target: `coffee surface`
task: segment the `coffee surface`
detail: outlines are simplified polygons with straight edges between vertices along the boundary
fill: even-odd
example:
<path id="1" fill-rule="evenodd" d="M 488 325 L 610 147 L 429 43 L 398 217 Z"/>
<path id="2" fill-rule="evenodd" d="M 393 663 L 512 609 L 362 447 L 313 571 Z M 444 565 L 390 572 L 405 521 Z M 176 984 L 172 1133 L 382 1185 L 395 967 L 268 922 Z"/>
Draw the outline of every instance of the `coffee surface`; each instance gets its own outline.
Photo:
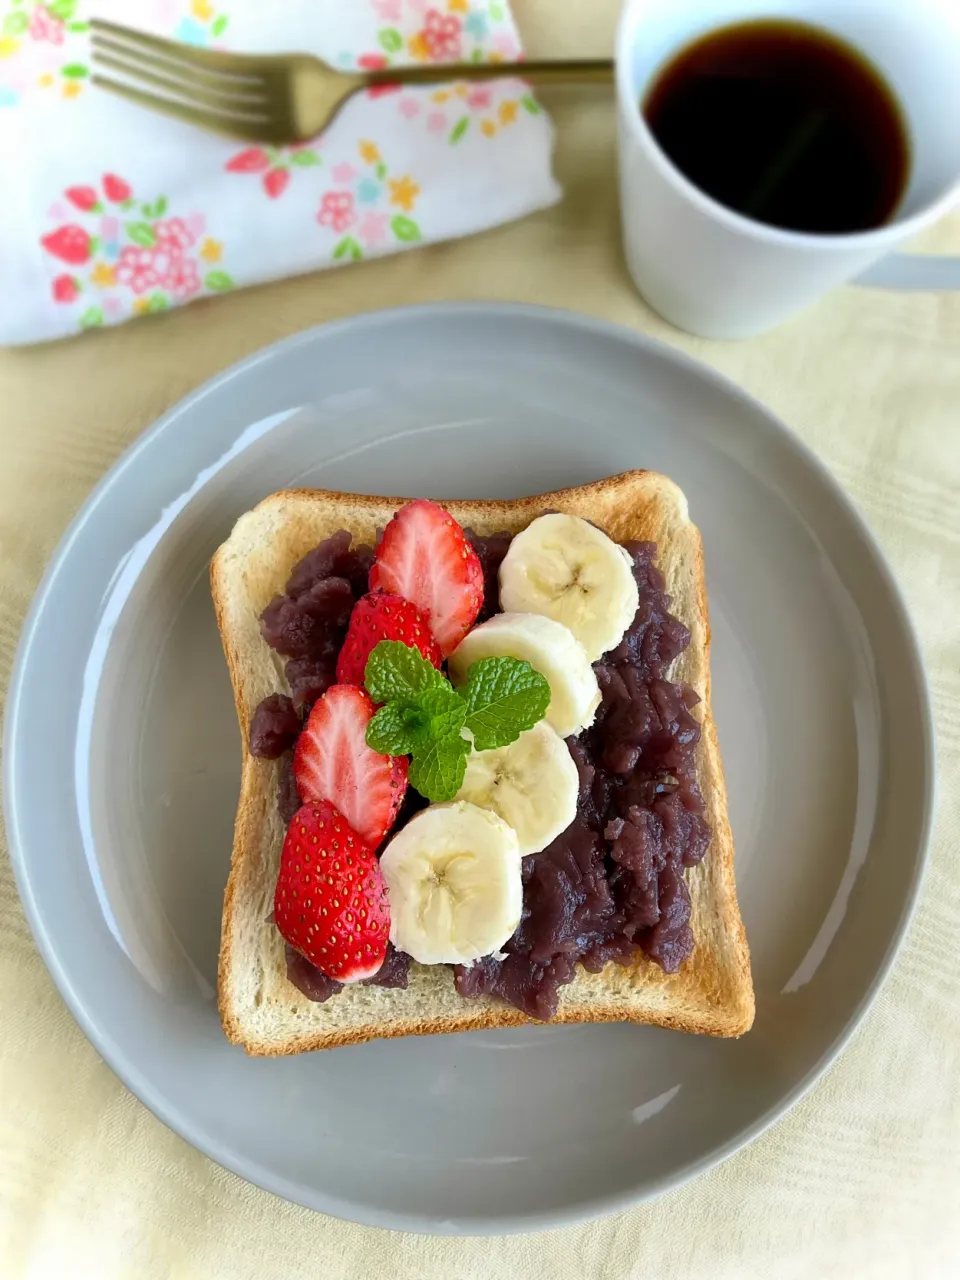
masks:
<path id="1" fill-rule="evenodd" d="M 874 65 L 850 45 L 819 28 L 800 22 L 765 20 L 732 25 L 710 32 L 681 50 L 658 72 L 642 104 L 642 113 L 660 147 L 689 180 L 715 200 L 748 217 L 788 230 L 832 234 L 865 231 L 890 220 L 906 188 L 911 161 L 906 119 L 892 88 Z"/>

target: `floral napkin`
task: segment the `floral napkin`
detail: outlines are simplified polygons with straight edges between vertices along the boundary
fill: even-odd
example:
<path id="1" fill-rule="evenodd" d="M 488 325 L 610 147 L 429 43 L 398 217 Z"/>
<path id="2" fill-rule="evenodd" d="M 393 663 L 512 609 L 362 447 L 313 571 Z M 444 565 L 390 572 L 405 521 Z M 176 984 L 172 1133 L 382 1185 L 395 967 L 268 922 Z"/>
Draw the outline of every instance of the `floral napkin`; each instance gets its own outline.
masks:
<path id="1" fill-rule="evenodd" d="M 514 77 L 472 87 L 459 83 L 435 89 L 384 89 L 355 98 L 326 133 L 304 145 L 277 148 L 237 144 L 126 103 L 90 85 L 89 18 L 94 14 L 205 47 L 264 52 L 307 50 L 339 68 L 377 68 L 414 62 L 517 60 L 519 37 L 506 0 L 285 0 L 279 6 L 253 0 L 0 0 L 0 167 L 6 187 L 0 203 L 0 344 L 27 343 L 107 324 L 264 280 L 346 263 L 475 232 L 551 204 L 560 196 L 551 172 L 552 126 L 525 84 Z"/>

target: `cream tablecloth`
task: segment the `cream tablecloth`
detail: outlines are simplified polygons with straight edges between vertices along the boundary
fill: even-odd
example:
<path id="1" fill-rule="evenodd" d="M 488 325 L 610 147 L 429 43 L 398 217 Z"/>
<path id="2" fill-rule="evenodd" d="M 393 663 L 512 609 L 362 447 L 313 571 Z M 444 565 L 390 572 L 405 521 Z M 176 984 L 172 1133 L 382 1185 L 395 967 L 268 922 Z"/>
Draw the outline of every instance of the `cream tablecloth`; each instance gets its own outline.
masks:
<path id="1" fill-rule="evenodd" d="M 310 325 L 368 309 L 439 299 L 514 299 L 580 309 L 641 330 L 683 348 L 732 377 L 781 415 L 825 460 L 865 513 L 902 582 L 923 642 L 939 726 L 940 808 L 923 900 L 897 967 L 843 1058 L 799 1107 L 751 1148 L 673 1195 L 614 1218 L 539 1236 L 463 1241 L 390 1234 L 338 1222 L 284 1203 L 221 1170 L 157 1122 L 98 1058 L 61 1002 L 35 949 L 2 851 L 0 868 L 0 1273 L 11 1278 L 273 1278 L 389 1276 L 407 1280 L 613 1278 L 947 1277 L 960 1271 L 960 703 L 960 297 L 843 289 L 776 333 L 747 343 L 724 345 L 684 337 L 655 318 L 630 289 L 620 257 L 615 197 L 613 115 L 607 94 L 573 92 L 550 100 L 560 134 L 558 167 L 568 195 L 560 207 L 472 240 L 260 289 L 46 348 L 0 352 L 0 681 L 6 686 L 18 632 L 33 591 L 66 525 L 100 476 L 155 417 L 198 384 L 258 347 Z M 515 0 L 531 52 L 550 54 L 610 48 L 616 0 Z M 923 248 L 960 252 L 960 215 L 929 234 Z"/>

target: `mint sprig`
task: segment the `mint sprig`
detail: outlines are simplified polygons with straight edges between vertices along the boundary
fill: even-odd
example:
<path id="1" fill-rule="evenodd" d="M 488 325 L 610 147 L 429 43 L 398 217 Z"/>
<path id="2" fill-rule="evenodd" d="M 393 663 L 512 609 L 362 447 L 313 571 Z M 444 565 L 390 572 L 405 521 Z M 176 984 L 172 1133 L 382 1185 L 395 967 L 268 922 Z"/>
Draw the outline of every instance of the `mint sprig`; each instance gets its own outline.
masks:
<path id="1" fill-rule="evenodd" d="M 426 718 L 417 708 L 394 702 L 381 707 L 368 725 L 365 736 L 367 745 L 380 754 L 397 755 L 411 754 L 427 723 Z"/>
<path id="2" fill-rule="evenodd" d="M 467 758 L 471 750 L 470 741 L 458 736 L 434 740 L 426 749 L 412 754 L 408 778 L 415 789 L 428 799 L 436 802 L 454 799 L 463 783 Z"/>
<path id="3" fill-rule="evenodd" d="M 441 686 L 426 689 L 416 698 L 407 697 L 389 702 L 379 709 L 368 726 L 366 737 L 368 745 L 382 754 L 402 755 L 426 750 L 433 742 L 458 735 L 464 724 L 466 709 L 463 701 L 445 680 Z"/>
<path id="4" fill-rule="evenodd" d="M 468 668 L 466 684 L 460 692 L 466 705 L 465 726 L 472 734 L 475 748 L 482 751 L 507 745 L 544 718 L 550 699 L 549 683 L 528 662 L 508 657 L 492 657 L 477 661 Z"/>
<path id="5" fill-rule="evenodd" d="M 364 683 L 372 698 L 379 703 L 398 701 L 416 703 L 421 694 L 432 688 L 451 688 L 446 678 L 414 648 L 399 641 L 383 641 L 377 644 L 368 657 L 364 675 Z"/>
<path id="6" fill-rule="evenodd" d="M 470 750 L 486 750 L 508 745 L 543 718 L 550 700 L 549 682 L 526 661 L 504 656 L 481 659 L 468 668 L 466 683 L 457 689 L 415 649 L 397 641 L 382 641 L 371 651 L 365 670 L 365 686 L 375 701 L 382 704 L 366 729 L 367 745 L 383 754 L 411 756 L 409 779 L 417 791 L 434 803 L 454 799 L 462 784 Z"/>

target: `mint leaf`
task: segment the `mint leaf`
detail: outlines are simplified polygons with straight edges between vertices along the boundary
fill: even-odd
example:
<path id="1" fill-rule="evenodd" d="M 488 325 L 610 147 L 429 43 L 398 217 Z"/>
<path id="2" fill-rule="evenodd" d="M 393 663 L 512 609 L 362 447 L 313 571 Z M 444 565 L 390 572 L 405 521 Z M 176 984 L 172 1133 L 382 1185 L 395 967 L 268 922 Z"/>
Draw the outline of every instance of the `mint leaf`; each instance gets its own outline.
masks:
<path id="1" fill-rule="evenodd" d="M 374 750 L 383 754 L 398 755 L 416 754 L 429 750 L 437 741 L 459 735 L 466 712 L 465 702 L 445 682 L 423 692 L 416 701 L 391 701 L 379 709 L 367 727 L 366 742 Z"/>
<path id="2" fill-rule="evenodd" d="M 447 682 L 427 690 L 418 698 L 418 704 L 425 718 L 420 734 L 418 745 L 422 747 L 428 745 L 432 741 L 460 735 L 460 731 L 465 722 L 466 710 L 464 699 L 459 696 Z"/>
<path id="3" fill-rule="evenodd" d="M 380 708 L 368 724 L 365 737 L 367 744 L 372 750 L 389 755 L 409 755 L 422 738 L 425 730 L 429 728 L 429 716 L 417 707 L 398 702 L 392 702 Z"/>
<path id="4" fill-rule="evenodd" d="M 550 701 L 549 683 L 529 663 L 510 657 L 491 657 L 470 665 L 465 686 L 455 691 L 445 676 L 412 647 L 396 641 L 381 641 L 369 655 L 364 674 L 365 687 L 376 702 L 383 704 L 367 726 L 366 741 L 372 749 L 383 754 L 412 756 L 408 778 L 416 790 L 433 803 L 453 799 L 462 785 L 468 755 L 472 749 L 485 750 L 510 744 L 542 718 Z"/>
<path id="5" fill-rule="evenodd" d="M 550 700 L 550 688 L 546 679 L 527 662 L 509 657 L 491 657 L 474 662 L 468 670 L 466 685 L 459 691 L 466 708 L 464 726 L 472 732 L 476 750 L 486 750 L 504 746 L 516 740 L 522 732 L 531 728 L 543 718 Z"/>
<path id="6" fill-rule="evenodd" d="M 384 703 L 395 701 L 417 704 L 428 689 L 449 688 L 446 678 L 414 648 L 401 642 L 384 640 L 373 649 L 367 661 L 364 678 L 365 687 L 375 702 Z"/>
<path id="7" fill-rule="evenodd" d="M 471 748 L 469 742 L 458 736 L 437 740 L 425 751 L 414 756 L 409 769 L 409 782 L 419 793 L 432 802 L 445 802 L 453 799 L 462 785 L 466 767 L 466 760 Z"/>

